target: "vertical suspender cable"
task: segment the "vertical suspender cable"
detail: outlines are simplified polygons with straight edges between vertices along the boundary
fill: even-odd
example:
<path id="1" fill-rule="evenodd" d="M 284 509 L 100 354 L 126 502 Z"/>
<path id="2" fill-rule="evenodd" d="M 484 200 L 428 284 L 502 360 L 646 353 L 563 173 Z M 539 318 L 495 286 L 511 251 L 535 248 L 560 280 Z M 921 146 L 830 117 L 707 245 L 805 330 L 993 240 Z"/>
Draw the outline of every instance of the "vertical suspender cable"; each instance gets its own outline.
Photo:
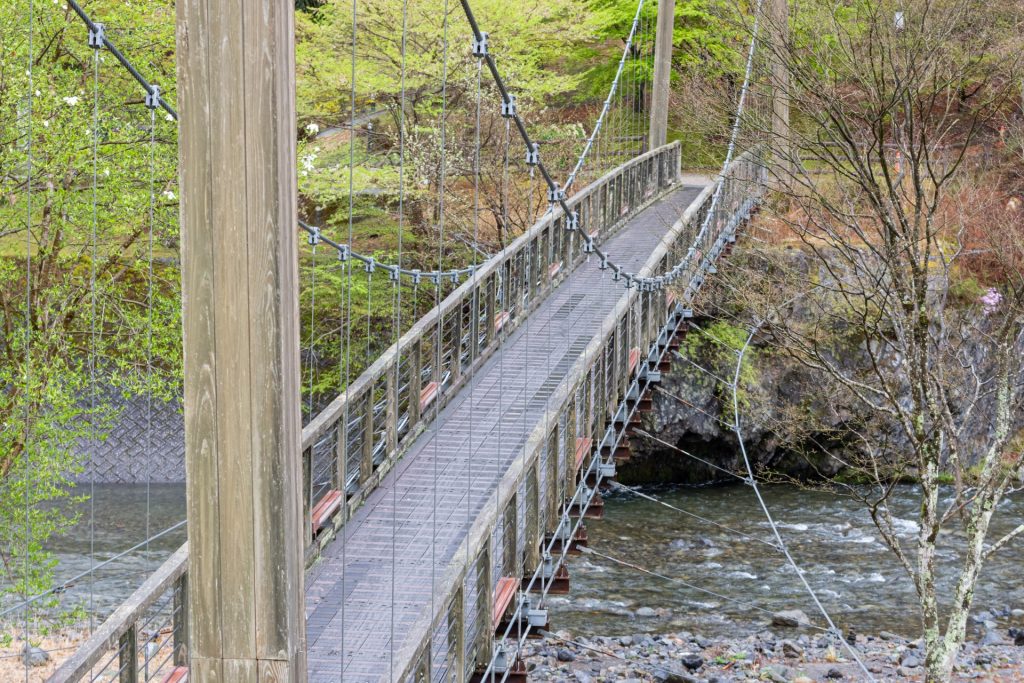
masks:
<path id="1" fill-rule="evenodd" d="M 310 285 L 310 325 L 307 362 L 309 366 L 308 377 L 308 388 L 309 394 L 307 406 L 308 414 L 307 419 L 312 419 L 314 403 L 313 394 L 314 386 L 315 346 L 316 327 L 316 263 L 318 239 L 315 235 L 310 241 L 312 246 Z M 314 465 L 315 458 L 311 458 L 310 465 L 311 488 L 314 475 Z M 314 505 L 314 501 L 310 498 L 310 506 Z"/>
<path id="2" fill-rule="evenodd" d="M 146 476 L 146 514 L 145 527 L 147 560 L 149 555 L 149 541 L 151 533 L 151 495 L 153 431 L 153 358 L 154 304 L 154 262 L 153 258 L 155 222 L 156 184 L 156 106 L 150 107 L 149 174 L 149 220 L 147 242 L 147 330 L 146 353 L 146 437 L 145 456 L 147 469 Z"/>
<path id="3" fill-rule="evenodd" d="M 438 512 L 437 499 L 437 464 L 439 456 L 439 412 L 444 390 L 443 361 L 442 353 L 443 345 L 443 316 L 440 309 L 441 299 L 442 276 L 438 275 L 435 284 L 435 305 L 437 309 L 437 319 L 435 351 L 435 380 L 438 384 L 436 397 L 434 401 L 434 452 L 432 460 L 432 505 L 431 556 L 430 623 L 434 623 L 435 614 L 437 523 Z M 439 274 L 443 270 L 443 258 L 445 223 L 445 205 L 447 149 L 447 123 L 449 48 L 449 1 L 445 0 L 443 9 L 442 66 L 442 102 L 440 128 L 440 161 L 438 191 L 439 213 L 438 260 L 437 270 Z"/>
<path id="4" fill-rule="evenodd" d="M 480 139 L 483 57 L 477 57 L 477 64 L 474 140 L 474 158 L 473 217 L 474 243 L 479 243 L 480 205 L 481 143 Z M 478 328 L 480 299 L 478 292 L 477 253 L 474 249 L 473 256 L 474 267 L 471 276 L 473 284 L 470 311 L 471 318 L 469 326 L 469 359 L 475 361 L 479 345 L 479 335 L 475 332 Z M 474 443 L 475 410 L 469 410 L 469 437 L 466 451 L 467 455 L 466 516 L 466 536 L 470 533 L 472 522 L 473 458 L 478 448 Z M 470 577 L 472 570 L 471 556 L 468 543 L 465 543 L 465 557 L 466 575 Z M 469 404 L 475 407 L 475 382 L 470 381 L 469 386 Z M 470 596 L 463 595 L 463 626 L 466 622 L 465 605 Z M 457 679 L 465 677 L 465 671 L 457 672 Z M 465 657 L 466 644 L 464 642 L 461 656 Z"/>
<path id="5" fill-rule="evenodd" d="M 403 0 L 402 11 L 399 122 L 399 165 L 398 270 L 402 269 L 402 256 L 404 227 L 405 137 L 405 96 L 408 0 Z M 394 680 L 395 612 L 398 521 L 397 513 L 398 501 L 398 486 L 400 478 L 396 468 L 392 490 L 391 502 L 392 512 L 392 527 L 391 550 L 392 557 L 390 635 L 390 658 L 391 680 Z M 395 276 L 394 329 L 396 350 L 395 365 L 395 401 L 400 394 L 401 382 L 401 277 Z M 421 368 L 410 365 L 410 388 L 416 385 L 412 380 L 411 372 L 419 372 Z M 410 411 L 413 401 L 419 401 L 419 396 L 414 396 L 410 390 L 409 399 Z M 396 408 L 396 429 L 400 417 Z"/>
<path id="6" fill-rule="evenodd" d="M 97 398 L 96 388 L 97 338 L 96 318 L 97 314 L 97 272 L 98 246 L 97 242 L 98 224 L 98 155 L 99 129 L 99 88 L 100 48 L 93 48 L 93 97 L 92 154 L 92 219 L 90 241 L 90 286 L 91 300 L 89 368 L 90 398 L 90 451 L 89 462 L 90 484 L 90 507 L 89 518 L 90 540 L 90 585 L 89 606 L 90 630 L 95 628 L 95 507 L 95 458 L 99 435 L 96 424 Z"/>
<path id="7" fill-rule="evenodd" d="M 354 222 L 353 217 L 354 202 L 353 191 L 354 164 L 356 141 L 355 117 L 356 99 L 356 80 L 357 20 L 358 0 L 352 0 L 352 25 L 350 81 L 349 174 L 348 195 L 348 242 L 350 249 L 353 243 Z M 338 336 L 343 339 L 343 389 L 347 399 L 351 398 L 349 394 L 351 365 L 351 334 L 353 318 L 352 287 L 352 258 L 347 258 L 342 264 L 343 277 L 346 287 L 342 300 L 342 307 L 346 310 L 342 320 L 344 328 Z M 348 434 L 351 412 L 351 400 L 346 400 L 342 419 L 337 437 L 344 444 L 345 462 L 343 466 L 345 474 L 341 478 L 342 499 L 347 510 L 349 445 Z M 341 617 L 339 682 L 343 683 L 345 670 L 346 648 L 346 625 L 345 620 L 347 600 L 343 597 L 340 608 Z M 347 535 L 343 528 L 341 542 L 341 579 L 343 590 L 345 586 L 347 566 Z M 345 513 L 346 526 L 349 521 L 347 511 Z"/>
<path id="8" fill-rule="evenodd" d="M 24 489 L 24 529 L 22 533 L 24 546 L 24 566 L 23 597 L 25 601 L 23 642 L 28 643 L 30 638 L 29 627 L 29 578 L 30 564 L 28 543 L 31 533 L 31 515 L 29 491 L 30 483 L 32 439 L 32 411 L 31 407 L 32 387 L 31 351 L 32 331 L 32 280 L 31 276 L 32 258 L 32 244 L 33 141 L 34 77 L 34 1 L 29 0 L 27 81 L 28 85 L 26 165 L 26 258 L 25 313 L 25 356 L 23 400 L 25 404 L 24 459 L 23 479 Z M 29 682 L 30 670 L 29 663 L 25 661 L 25 682 Z"/>

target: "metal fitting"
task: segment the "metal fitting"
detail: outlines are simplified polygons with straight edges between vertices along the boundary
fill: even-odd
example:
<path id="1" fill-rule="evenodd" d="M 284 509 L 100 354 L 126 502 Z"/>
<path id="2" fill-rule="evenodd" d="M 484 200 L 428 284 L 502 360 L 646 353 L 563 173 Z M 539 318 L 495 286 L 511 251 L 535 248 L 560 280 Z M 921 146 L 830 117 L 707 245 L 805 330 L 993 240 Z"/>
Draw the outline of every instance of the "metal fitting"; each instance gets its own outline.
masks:
<path id="1" fill-rule="evenodd" d="M 535 166 L 539 164 L 539 147 L 538 143 L 532 143 L 532 147 L 527 150 L 525 161 L 528 166 Z"/>
<path id="2" fill-rule="evenodd" d="M 160 106 L 161 94 L 160 86 L 152 85 L 151 88 L 151 92 L 147 92 L 145 99 L 145 106 L 149 109 L 155 109 Z"/>
<path id="3" fill-rule="evenodd" d="M 559 185 L 556 182 L 554 185 L 554 189 L 548 189 L 548 199 L 549 203 L 556 203 L 565 200 L 565 191 L 561 189 Z"/>
<path id="4" fill-rule="evenodd" d="M 308 234 L 307 239 L 308 243 L 312 246 L 318 245 L 321 241 L 321 236 L 319 228 L 314 228 L 313 231 Z"/>
<path id="5" fill-rule="evenodd" d="M 88 35 L 88 46 L 93 49 L 101 49 L 105 48 L 105 26 L 101 23 L 95 23 L 93 27 L 89 28 Z"/>
<path id="6" fill-rule="evenodd" d="M 516 95 L 508 94 L 508 101 L 502 101 L 501 110 L 501 116 L 506 118 L 515 117 L 517 113 Z"/>
<path id="7" fill-rule="evenodd" d="M 489 41 L 489 34 L 483 31 L 479 40 L 474 37 L 472 44 L 472 53 L 474 57 L 481 58 L 486 57 L 489 53 L 488 49 Z"/>

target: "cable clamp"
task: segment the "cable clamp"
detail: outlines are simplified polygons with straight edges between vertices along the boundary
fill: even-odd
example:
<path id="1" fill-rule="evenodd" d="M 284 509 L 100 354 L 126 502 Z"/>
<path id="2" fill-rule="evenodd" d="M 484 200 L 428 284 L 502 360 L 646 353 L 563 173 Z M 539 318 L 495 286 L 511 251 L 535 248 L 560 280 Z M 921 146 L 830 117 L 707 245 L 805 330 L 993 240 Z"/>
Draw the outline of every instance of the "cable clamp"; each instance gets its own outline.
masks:
<path id="1" fill-rule="evenodd" d="M 307 240 L 309 245 L 314 246 L 318 245 L 321 241 L 321 236 L 319 228 L 313 228 L 311 232 L 308 233 Z"/>
<path id="2" fill-rule="evenodd" d="M 525 163 L 529 166 L 535 166 L 539 164 L 539 147 L 538 143 L 532 143 L 532 147 L 527 150 L 526 154 Z"/>
<path id="3" fill-rule="evenodd" d="M 609 266 L 609 258 L 606 254 L 601 256 L 601 261 L 599 265 L 599 270 L 607 270 Z M 591 243 L 592 245 L 592 240 Z"/>
<path id="4" fill-rule="evenodd" d="M 411 271 L 412 275 L 412 281 L 414 285 L 419 285 L 422 280 L 422 274 L 420 270 L 416 269 Z"/>
<path id="5" fill-rule="evenodd" d="M 88 30 L 88 46 L 93 49 L 104 49 L 106 37 L 105 34 L 105 26 L 101 23 L 96 23 Z"/>
<path id="6" fill-rule="evenodd" d="M 492 662 L 492 672 L 496 674 L 503 674 L 509 670 L 509 658 L 504 644 L 500 642 L 497 646 L 493 661 Z"/>
<path id="7" fill-rule="evenodd" d="M 557 183 L 554 183 L 554 188 L 548 190 L 548 201 L 553 204 L 564 201 L 566 197 L 565 192 Z"/>
<path id="8" fill-rule="evenodd" d="M 429 276 L 430 282 L 436 286 L 440 284 L 441 278 L 441 274 L 437 271 L 433 271 Z"/>
<path id="9" fill-rule="evenodd" d="M 472 41 L 472 53 L 474 57 L 481 58 L 488 56 L 489 52 L 488 50 L 489 34 L 483 31 L 479 40 L 474 37 Z"/>
<path id="10" fill-rule="evenodd" d="M 555 572 L 554 563 L 551 554 L 545 551 L 542 557 L 542 577 L 545 579 L 549 579 L 553 577 Z"/>
<path id="11" fill-rule="evenodd" d="M 155 85 L 150 85 L 151 91 L 146 93 L 145 100 L 145 106 L 149 109 L 155 109 L 160 106 L 161 94 L 160 86 Z"/>
<path id="12" fill-rule="evenodd" d="M 450 279 L 452 284 L 459 284 L 460 280 L 460 274 L 458 270 L 450 272 Z"/>
<path id="13" fill-rule="evenodd" d="M 395 267 L 388 268 L 389 274 L 389 281 L 394 282 L 398 282 L 400 277 L 400 268 L 397 266 L 393 266 Z"/>
<path id="14" fill-rule="evenodd" d="M 507 118 L 515 117 L 517 114 L 516 96 L 509 94 L 507 102 L 503 99 L 501 109 L 501 116 Z"/>
<path id="15" fill-rule="evenodd" d="M 528 609 L 526 612 L 527 622 L 530 627 L 539 628 L 545 628 L 548 623 L 548 613 L 546 609 L 540 608 L 536 608 L 534 609 Z"/>
<path id="16" fill-rule="evenodd" d="M 594 243 L 593 238 L 587 235 L 584 240 L 582 249 L 583 253 L 590 254 L 595 252 L 595 247 Z M 602 260 L 602 269 L 606 266 L 606 262 Z"/>
<path id="17" fill-rule="evenodd" d="M 376 263 L 374 258 L 371 257 L 365 262 L 364 269 L 366 273 L 371 274 L 375 272 L 376 268 Z"/>
<path id="18" fill-rule="evenodd" d="M 566 225 L 566 229 L 570 231 L 574 231 L 578 230 L 579 226 L 579 213 L 576 211 L 574 211 L 569 214 Z"/>
<path id="19" fill-rule="evenodd" d="M 612 280 L 616 282 L 620 281 L 622 277 L 621 267 L 615 265 Z"/>
<path id="20" fill-rule="evenodd" d="M 338 253 L 338 260 L 342 262 L 348 261 L 350 257 L 351 251 L 350 246 L 346 244 L 341 244 Z"/>

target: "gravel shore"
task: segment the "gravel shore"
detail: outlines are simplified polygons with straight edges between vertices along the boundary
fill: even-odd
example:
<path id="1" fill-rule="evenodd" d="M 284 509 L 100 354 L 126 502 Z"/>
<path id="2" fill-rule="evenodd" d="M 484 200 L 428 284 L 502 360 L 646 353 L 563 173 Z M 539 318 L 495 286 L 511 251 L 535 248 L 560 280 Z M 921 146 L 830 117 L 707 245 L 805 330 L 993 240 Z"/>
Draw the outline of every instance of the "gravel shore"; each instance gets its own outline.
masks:
<path id="1" fill-rule="evenodd" d="M 771 629 L 745 638 L 705 638 L 693 633 L 641 634 L 607 637 L 576 637 L 565 631 L 547 634 L 542 640 L 531 641 L 522 654 L 532 681 L 565 681 L 571 683 L 598 683 L 602 681 L 712 683 L 752 680 L 794 683 L 837 681 L 865 681 L 868 677 L 844 647 L 824 634 L 805 632 L 798 628 L 773 625 Z M 1014 644 L 1016 633 L 989 631 L 981 643 L 968 641 L 958 659 L 955 681 L 985 681 L 996 683 L 1024 680 L 1024 639 L 1021 646 Z M 924 677 L 922 644 L 884 631 L 875 636 L 855 635 L 856 651 L 876 681 L 921 681 Z"/>

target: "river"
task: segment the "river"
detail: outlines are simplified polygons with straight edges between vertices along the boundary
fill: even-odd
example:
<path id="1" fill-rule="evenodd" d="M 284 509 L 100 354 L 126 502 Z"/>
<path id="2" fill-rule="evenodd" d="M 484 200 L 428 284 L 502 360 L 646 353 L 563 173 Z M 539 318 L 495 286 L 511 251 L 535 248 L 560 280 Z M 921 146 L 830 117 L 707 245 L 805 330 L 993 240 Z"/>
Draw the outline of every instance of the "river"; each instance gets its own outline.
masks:
<path id="1" fill-rule="evenodd" d="M 595 555 L 583 555 L 570 559 L 571 596 L 552 598 L 551 627 L 589 636 L 641 632 L 689 631 L 714 636 L 744 636 L 766 628 L 772 611 L 797 608 L 823 624 L 820 614 L 782 553 L 754 539 L 773 541 L 771 530 L 750 486 L 738 485 L 701 488 L 640 489 L 667 503 L 729 528 L 724 529 L 623 491 L 607 498 L 604 520 L 587 522 L 591 549 L 666 577 L 660 578 Z M 903 635 L 920 634 L 915 593 L 906 572 L 883 543 L 866 510 L 852 499 L 820 491 L 780 485 L 761 487 L 765 500 L 795 561 L 839 627 L 867 634 L 885 630 Z M 1024 540 L 994 556 L 983 572 L 973 611 L 1004 607 L 1024 608 L 1024 584 L 1019 576 L 1024 562 Z M 912 552 L 917 529 L 915 490 L 909 486 L 898 486 L 890 504 L 905 548 Z M 993 538 L 1024 520 L 1024 496 L 1018 495 L 1003 501 L 993 523 Z M 940 588 L 946 596 L 952 593 L 957 534 L 939 551 Z"/>
<path id="2" fill-rule="evenodd" d="M 585 555 L 570 559 L 572 595 L 551 598 L 551 626 L 586 635 L 685 630 L 711 635 L 741 635 L 764 629 L 771 611 L 797 608 L 816 618 L 817 610 L 780 552 L 756 540 L 772 541 L 770 529 L 750 487 L 741 485 L 700 488 L 642 489 L 648 494 L 721 525 L 716 526 L 625 492 L 607 497 L 605 519 L 587 522 L 591 548 L 676 581 L 626 568 L 599 556 Z M 838 625 L 868 633 L 886 630 L 909 636 L 918 631 L 913 588 L 903 569 L 882 543 L 865 510 L 854 501 L 829 493 L 782 485 L 762 487 L 766 501 L 794 558 Z M 81 521 L 68 534 L 50 543 L 58 561 L 56 582 L 63 583 L 141 542 L 150 535 L 173 526 L 185 517 L 183 485 L 140 486 L 95 486 L 92 500 L 77 505 Z M 64 607 L 80 604 L 100 616 L 107 614 L 185 540 L 184 528 L 180 528 L 74 582 L 61 596 Z M 1020 579 L 1024 547 L 1024 540 L 998 554 L 985 569 L 974 610 L 1024 606 L 1024 583 Z M 916 531 L 914 489 L 898 486 L 891 505 L 908 548 Z M 1024 518 L 1024 495 L 1005 500 L 995 519 L 994 532 L 1006 531 Z M 955 539 L 938 554 L 946 577 L 956 560 Z M 948 594 L 951 584 L 948 577 L 941 585 Z"/>

